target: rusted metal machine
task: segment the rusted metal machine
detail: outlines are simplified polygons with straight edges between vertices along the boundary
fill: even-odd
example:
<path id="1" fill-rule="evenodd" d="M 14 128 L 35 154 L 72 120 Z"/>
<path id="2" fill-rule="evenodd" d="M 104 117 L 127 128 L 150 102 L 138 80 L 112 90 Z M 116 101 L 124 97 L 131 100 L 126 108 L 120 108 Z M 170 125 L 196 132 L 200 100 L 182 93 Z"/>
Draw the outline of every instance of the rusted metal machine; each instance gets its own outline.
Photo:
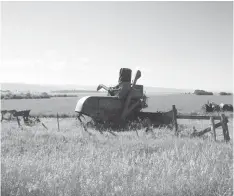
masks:
<path id="1" fill-rule="evenodd" d="M 107 96 L 86 96 L 81 98 L 77 103 L 75 110 L 77 113 L 77 119 L 82 123 L 81 117 L 87 116 L 91 118 L 95 126 L 96 125 L 101 124 L 108 127 L 117 128 L 126 127 L 129 123 L 136 122 L 147 122 L 146 125 L 148 126 L 167 125 L 172 122 L 172 111 L 166 112 L 145 112 L 141 110 L 148 107 L 147 101 L 147 97 L 143 91 L 143 85 L 136 85 L 137 81 L 141 76 L 141 72 L 138 70 L 132 82 L 131 81 L 132 70 L 127 68 L 121 68 L 119 74 L 119 78 L 118 85 L 114 87 L 106 87 L 105 85 L 101 84 L 97 87 L 97 91 L 103 88 L 108 92 Z"/>
<path id="2" fill-rule="evenodd" d="M 31 126 L 36 123 L 41 123 L 45 129 L 46 127 L 47 131 L 48 129 L 45 125 L 39 118 L 39 117 L 30 116 L 29 114 L 31 110 L 24 110 L 20 111 L 12 110 L 1 110 L 1 123 L 4 120 L 10 121 L 11 120 L 14 118 L 16 118 L 19 128 L 20 126 L 21 128 L 20 119 L 19 117 L 22 117 L 25 125 Z M 8 118 L 5 117 L 6 114 L 8 114 Z"/>

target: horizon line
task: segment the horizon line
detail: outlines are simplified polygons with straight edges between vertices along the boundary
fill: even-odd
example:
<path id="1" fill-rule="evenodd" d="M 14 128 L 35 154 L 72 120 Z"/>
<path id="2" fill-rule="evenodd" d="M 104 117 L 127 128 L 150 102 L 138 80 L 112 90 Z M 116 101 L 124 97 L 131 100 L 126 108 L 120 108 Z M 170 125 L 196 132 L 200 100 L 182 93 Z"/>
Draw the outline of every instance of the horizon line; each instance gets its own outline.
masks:
<path id="1" fill-rule="evenodd" d="M 73 84 L 47 84 L 33 83 L 17 82 L 0 82 L 1 87 L 4 84 L 13 84 L 30 85 L 47 86 L 73 86 L 71 85 L 77 86 L 90 87 L 97 86 L 95 85 L 89 85 Z M 202 90 L 216 92 L 224 92 L 228 91 L 229 92 L 233 92 L 233 88 L 232 90 L 207 90 L 204 88 L 178 88 L 168 87 L 154 86 L 150 86 L 146 85 L 145 87 L 156 88 L 170 89 L 179 90 L 191 90 L 193 91 L 198 90 Z"/>

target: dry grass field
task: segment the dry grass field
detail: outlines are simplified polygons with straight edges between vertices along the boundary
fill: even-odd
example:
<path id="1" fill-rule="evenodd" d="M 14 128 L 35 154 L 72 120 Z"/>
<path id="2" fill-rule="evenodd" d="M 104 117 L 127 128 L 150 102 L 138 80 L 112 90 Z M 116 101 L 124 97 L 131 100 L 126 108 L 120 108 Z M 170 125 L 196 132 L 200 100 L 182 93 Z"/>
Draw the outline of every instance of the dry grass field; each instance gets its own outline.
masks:
<path id="1" fill-rule="evenodd" d="M 218 142 L 213 142 L 211 137 L 197 138 L 189 138 L 194 125 L 198 131 L 208 127 L 210 122 L 206 120 L 178 120 L 181 137 L 175 137 L 173 132 L 167 128 L 157 129 L 147 134 L 142 130 L 138 130 L 139 138 L 135 132 L 119 132 L 116 137 L 105 131 L 103 135 L 93 129 L 89 129 L 90 135 L 81 128 L 74 118 L 60 118 L 60 131 L 58 131 L 56 119 L 50 118 L 40 119 L 48 127 L 47 131 L 40 123 L 32 127 L 24 126 L 19 129 L 16 121 L 3 121 L 1 127 L 1 192 L 1 196 L 15 195 L 20 196 L 33 195 L 38 196 L 65 195 L 69 196 L 78 195 L 164 195 L 170 196 L 175 195 L 218 195 L 233 195 L 233 122 L 232 115 L 229 114 L 229 130 L 231 138 L 231 143 L 224 143 L 221 128 L 217 129 Z M 170 110 L 172 105 L 176 105 L 179 112 L 199 112 L 202 104 L 209 100 L 218 103 L 232 103 L 232 96 L 205 96 L 183 95 L 158 95 L 150 97 L 148 111 L 165 111 Z M 74 109 L 78 98 L 70 97 L 35 100 L 1 100 L 2 109 L 31 109 L 31 115 L 53 115 L 57 113 L 67 115 L 74 115 Z"/>
<path id="2" fill-rule="evenodd" d="M 22 196 L 30 195 L 40 196 L 47 195 L 51 196 L 92 195 L 165 195 L 169 196 L 180 195 L 192 195 L 229 196 L 233 195 L 233 156 L 232 143 L 214 142 L 208 139 L 198 139 L 186 137 L 186 128 L 182 128 L 184 137 L 175 137 L 172 131 L 165 129 L 154 129 L 153 133 L 146 134 L 142 129 L 138 131 L 139 137 L 133 132 L 118 133 L 114 136 L 108 133 L 101 134 L 93 129 L 89 129 L 90 135 L 82 130 L 74 119 L 60 119 L 60 131 L 57 130 L 56 119 L 42 119 L 48 128 L 48 130 L 44 129 L 40 124 L 32 127 L 23 126 L 21 130 L 15 122 L 3 122 L 1 133 L 1 179 L 1 196 L 13 195 Z"/>

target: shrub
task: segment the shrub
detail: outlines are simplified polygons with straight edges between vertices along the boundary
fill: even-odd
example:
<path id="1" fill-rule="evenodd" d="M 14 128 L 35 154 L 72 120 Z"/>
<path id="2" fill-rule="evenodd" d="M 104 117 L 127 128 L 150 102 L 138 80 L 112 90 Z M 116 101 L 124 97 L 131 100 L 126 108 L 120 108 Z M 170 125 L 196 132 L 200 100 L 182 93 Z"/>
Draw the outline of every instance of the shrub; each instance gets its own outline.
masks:
<path id="1" fill-rule="evenodd" d="M 32 97 L 31 93 L 28 92 L 28 94 L 27 92 L 25 98 L 27 99 L 31 99 Z"/>
<path id="2" fill-rule="evenodd" d="M 213 93 L 212 92 L 208 92 L 203 90 L 196 90 L 195 89 L 194 94 L 199 95 L 213 95 Z"/>
<path id="3" fill-rule="evenodd" d="M 42 93 L 41 94 L 41 98 L 50 98 L 51 97 L 48 93 L 44 92 Z"/>
<path id="4" fill-rule="evenodd" d="M 218 93 L 221 95 L 232 95 L 232 93 L 222 92 Z"/>

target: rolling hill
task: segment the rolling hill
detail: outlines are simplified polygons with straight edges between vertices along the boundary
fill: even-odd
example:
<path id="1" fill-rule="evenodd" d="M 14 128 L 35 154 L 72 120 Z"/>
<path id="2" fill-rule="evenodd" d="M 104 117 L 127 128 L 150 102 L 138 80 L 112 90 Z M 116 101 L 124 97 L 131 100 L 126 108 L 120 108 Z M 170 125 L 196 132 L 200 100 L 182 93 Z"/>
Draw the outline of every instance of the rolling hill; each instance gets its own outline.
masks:
<path id="1" fill-rule="evenodd" d="M 80 91 L 96 91 L 97 86 L 76 85 L 44 85 L 34 84 L 14 83 L 2 83 L 1 86 L 1 90 L 6 91 L 4 90 L 9 90 L 14 92 L 17 91 L 24 92 L 28 91 L 35 92 L 42 92 L 61 91 L 67 91 L 71 90 Z M 145 91 L 148 93 L 176 93 L 193 92 L 193 90 L 191 89 L 177 89 L 171 88 L 153 87 L 145 87 L 144 90 Z"/>

